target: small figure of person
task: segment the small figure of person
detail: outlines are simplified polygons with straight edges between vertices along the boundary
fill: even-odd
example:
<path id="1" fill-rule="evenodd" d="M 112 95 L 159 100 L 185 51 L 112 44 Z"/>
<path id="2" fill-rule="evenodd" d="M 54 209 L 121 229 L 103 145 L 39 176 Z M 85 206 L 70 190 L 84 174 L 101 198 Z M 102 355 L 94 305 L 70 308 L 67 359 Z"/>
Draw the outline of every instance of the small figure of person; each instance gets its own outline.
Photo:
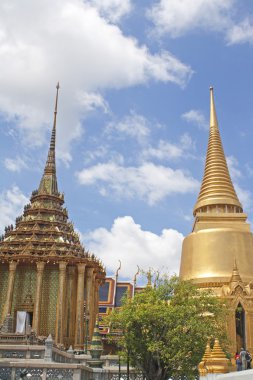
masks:
<path id="1" fill-rule="evenodd" d="M 246 370 L 247 368 L 246 352 L 247 351 L 243 348 L 241 348 L 240 355 L 240 357 L 242 365 L 242 370 Z"/>
<path id="2" fill-rule="evenodd" d="M 246 357 L 247 365 L 247 369 L 251 369 L 251 364 L 252 358 L 250 353 L 248 352 L 250 351 L 246 351 Z"/>
<path id="3" fill-rule="evenodd" d="M 235 355 L 235 359 L 237 370 L 237 371 L 241 371 L 242 369 L 242 364 L 241 360 L 240 355 L 237 351 Z"/>

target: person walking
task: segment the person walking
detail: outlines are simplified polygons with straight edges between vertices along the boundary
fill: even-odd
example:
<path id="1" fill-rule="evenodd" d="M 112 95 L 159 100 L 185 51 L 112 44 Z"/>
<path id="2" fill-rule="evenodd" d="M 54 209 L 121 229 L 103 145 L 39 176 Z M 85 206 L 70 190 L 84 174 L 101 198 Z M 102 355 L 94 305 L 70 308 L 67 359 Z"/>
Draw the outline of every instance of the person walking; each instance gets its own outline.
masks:
<path id="1" fill-rule="evenodd" d="M 246 357 L 247 365 L 247 369 L 251 369 L 251 364 L 252 358 L 250 353 L 248 353 L 250 352 L 246 350 Z"/>
<path id="2" fill-rule="evenodd" d="M 240 357 L 242 365 L 242 370 L 246 370 L 247 368 L 246 352 L 247 351 L 243 348 L 241 348 L 240 355 Z"/>
<path id="3" fill-rule="evenodd" d="M 237 351 L 235 355 L 235 359 L 237 370 L 237 371 L 241 371 L 242 369 L 242 364 L 241 360 L 240 355 Z"/>

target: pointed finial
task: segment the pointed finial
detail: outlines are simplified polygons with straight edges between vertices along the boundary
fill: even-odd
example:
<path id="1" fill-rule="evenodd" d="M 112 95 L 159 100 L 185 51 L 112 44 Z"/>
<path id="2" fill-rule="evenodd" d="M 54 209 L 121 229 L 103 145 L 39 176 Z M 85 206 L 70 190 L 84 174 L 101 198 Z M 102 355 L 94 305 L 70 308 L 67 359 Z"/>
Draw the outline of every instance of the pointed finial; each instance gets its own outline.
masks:
<path id="1" fill-rule="evenodd" d="M 210 339 L 209 337 L 208 339 L 205 350 L 202 360 L 202 361 L 206 361 L 211 355 Z"/>
<path id="2" fill-rule="evenodd" d="M 58 95 L 60 86 L 59 85 L 59 81 L 56 86 L 56 96 L 55 103 L 54 118 L 52 131 L 51 136 L 50 145 L 49 149 L 46 163 L 43 176 L 42 177 L 38 191 L 39 194 L 45 194 L 58 195 L 58 190 L 56 174 L 55 150 L 56 140 L 56 121 L 57 117 L 58 99 Z"/>
<path id="3" fill-rule="evenodd" d="M 198 366 L 199 375 L 202 377 L 206 376 L 207 374 L 206 362 L 211 358 L 210 337 L 207 342 L 204 354 L 201 361 Z"/>
<path id="4" fill-rule="evenodd" d="M 233 270 L 238 270 L 237 264 L 236 257 L 234 259 L 234 263 Z"/>
<path id="5" fill-rule="evenodd" d="M 238 267 L 237 264 L 236 258 L 234 258 L 234 262 L 232 274 L 230 281 L 231 283 L 235 283 L 242 282 L 241 277 L 239 273 Z"/>
<path id="6" fill-rule="evenodd" d="M 214 96 L 213 87 L 210 87 L 210 128 L 218 128 L 218 124 L 216 112 L 214 100 Z"/>
<path id="7" fill-rule="evenodd" d="M 56 86 L 57 91 L 56 94 L 55 108 L 55 112 L 57 113 L 58 99 L 58 93 L 60 88 L 59 81 Z"/>
<path id="8" fill-rule="evenodd" d="M 218 214 L 219 212 L 224 213 L 230 212 L 243 213 L 242 206 L 238 198 L 231 180 L 219 131 L 214 100 L 213 87 L 210 87 L 210 124 L 209 137 L 204 174 L 198 199 L 195 205 L 193 214 L 196 216 L 197 212 L 205 213 L 214 211 Z"/>
<path id="9" fill-rule="evenodd" d="M 119 261 L 119 266 L 116 272 L 116 280 L 117 282 L 119 272 L 121 268 L 121 260 L 117 260 Z"/>

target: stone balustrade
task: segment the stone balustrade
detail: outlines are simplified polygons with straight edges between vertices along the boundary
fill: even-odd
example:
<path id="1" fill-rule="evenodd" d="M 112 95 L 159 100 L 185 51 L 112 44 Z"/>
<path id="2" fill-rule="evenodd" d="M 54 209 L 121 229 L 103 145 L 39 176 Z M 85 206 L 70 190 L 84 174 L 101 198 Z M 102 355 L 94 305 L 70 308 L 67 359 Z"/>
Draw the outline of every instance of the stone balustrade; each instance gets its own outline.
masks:
<path id="1" fill-rule="evenodd" d="M 48 362 L 48 356 L 45 357 L 45 345 L 14 345 L 6 344 L 0 346 L 0 380 L 16 380 L 21 375 L 27 373 L 29 380 L 41 379 L 42 380 L 61 378 L 65 380 L 118 380 L 119 376 L 118 355 L 105 355 L 100 357 L 103 364 L 103 368 L 92 368 L 87 365 L 92 360 L 90 355 L 84 354 L 78 355 L 61 350 L 55 346 L 52 347 L 52 360 Z M 130 372 L 130 380 L 143 380 L 143 375 L 131 369 Z M 127 379 L 127 371 L 126 366 L 121 365 L 121 379 Z"/>

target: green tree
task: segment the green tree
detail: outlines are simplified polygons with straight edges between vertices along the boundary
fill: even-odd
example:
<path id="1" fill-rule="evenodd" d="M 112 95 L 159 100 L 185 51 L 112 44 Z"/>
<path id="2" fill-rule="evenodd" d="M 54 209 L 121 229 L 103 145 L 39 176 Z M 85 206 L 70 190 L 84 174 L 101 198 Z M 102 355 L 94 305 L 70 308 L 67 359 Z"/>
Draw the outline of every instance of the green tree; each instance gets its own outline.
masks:
<path id="1" fill-rule="evenodd" d="M 223 305 L 210 292 L 198 289 L 189 281 L 182 281 L 174 276 L 161 278 L 155 287 L 147 287 L 143 292 L 136 294 L 134 298 L 125 297 L 121 308 L 113 311 L 109 317 L 109 322 L 111 326 L 112 337 L 124 353 L 128 355 L 131 365 L 141 370 L 145 376 L 147 380 L 159 380 L 193 378 L 197 375 L 197 366 L 201 359 L 208 337 L 219 337 L 224 344 L 226 338 L 224 332 L 224 316 Z M 116 331 L 121 331 L 121 334 L 112 334 Z"/>

